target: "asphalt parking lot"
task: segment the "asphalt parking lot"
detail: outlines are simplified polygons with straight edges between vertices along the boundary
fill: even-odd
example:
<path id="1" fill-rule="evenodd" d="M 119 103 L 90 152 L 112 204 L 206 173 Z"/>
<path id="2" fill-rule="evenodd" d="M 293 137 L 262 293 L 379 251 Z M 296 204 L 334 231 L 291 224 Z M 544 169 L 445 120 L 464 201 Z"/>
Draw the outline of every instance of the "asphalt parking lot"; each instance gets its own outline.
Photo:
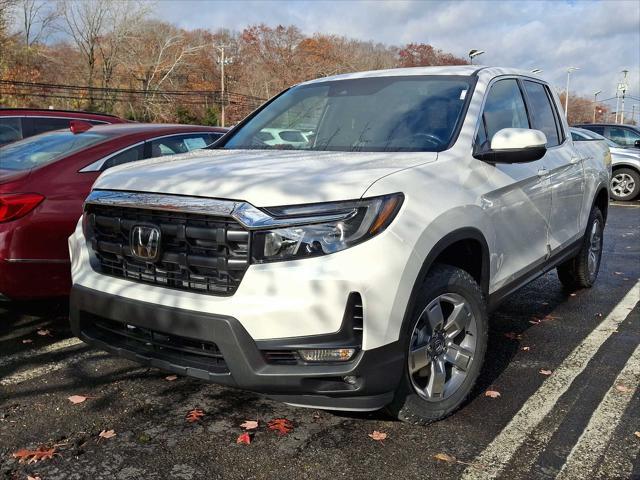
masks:
<path id="1" fill-rule="evenodd" d="M 184 378 L 166 380 L 167 374 L 85 347 L 70 336 L 64 302 L 0 303 L 0 479 L 27 479 L 28 475 L 46 480 L 124 479 L 349 478 L 402 478 L 615 479 L 640 478 L 640 228 L 640 203 L 611 205 L 605 240 L 605 253 L 596 287 L 571 294 L 563 291 L 554 272 L 548 273 L 507 300 L 492 316 L 489 353 L 479 384 L 467 405 L 453 416 L 424 428 L 408 426 L 379 413 L 357 414 L 316 411 L 286 406 L 249 393 Z M 41 446 L 55 449 L 53 457 L 36 463 L 21 463 L 12 455 L 22 449 L 34 450 Z M 246 419 L 260 422 L 249 445 L 235 443 Z M 288 435 L 279 435 L 265 426 L 274 418 L 289 418 L 294 428 Z M 188 411 L 201 408 L 205 415 L 192 424 L 185 419 Z M 368 436 L 375 431 L 386 433 L 386 439 L 377 442 Z M 76 405 L 67 399 L 74 394 L 88 397 Z M 99 432 L 113 430 L 116 436 L 100 439 Z M 486 390 L 500 392 L 496 399 L 486 395 Z"/>

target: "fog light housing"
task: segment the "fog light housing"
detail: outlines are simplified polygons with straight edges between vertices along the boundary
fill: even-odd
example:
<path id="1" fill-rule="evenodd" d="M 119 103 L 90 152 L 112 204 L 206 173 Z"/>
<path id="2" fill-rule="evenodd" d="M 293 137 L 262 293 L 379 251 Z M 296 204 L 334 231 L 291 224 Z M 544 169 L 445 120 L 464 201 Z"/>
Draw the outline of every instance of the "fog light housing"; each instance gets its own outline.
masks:
<path id="1" fill-rule="evenodd" d="M 304 361 L 311 362 L 341 362 L 350 360 L 356 352 L 356 348 L 338 348 L 334 349 L 308 349 L 298 350 L 299 355 Z"/>

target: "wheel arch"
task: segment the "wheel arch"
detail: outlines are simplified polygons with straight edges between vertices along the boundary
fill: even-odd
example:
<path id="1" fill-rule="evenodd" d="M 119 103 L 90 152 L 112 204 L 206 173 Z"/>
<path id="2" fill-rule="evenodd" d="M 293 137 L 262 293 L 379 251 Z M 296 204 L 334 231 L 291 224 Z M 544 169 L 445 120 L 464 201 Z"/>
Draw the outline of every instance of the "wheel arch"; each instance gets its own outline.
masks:
<path id="1" fill-rule="evenodd" d="M 437 263 L 445 263 L 465 270 L 476 279 L 484 295 L 488 296 L 490 277 L 490 256 L 488 243 L 484 235 L 479 229 L 472 227 L 463 227 L 455 230 L 442 237 L 433 247 L 425 258 L 414 283 L 411 292 L 403 317 L 401 332 L 405 329 L 407 323 L 410 319 L 417 300 L 417 293 L 432 267 Z M 473 271 L 463 267 L 460 260 L 466 260 L 464 255 L 456 260 L 450 253 L 457 251 L 457 247 L 466 248 L 472 245 L 476 247 L 469 253 L 480 253 L 480 262 Z"/>

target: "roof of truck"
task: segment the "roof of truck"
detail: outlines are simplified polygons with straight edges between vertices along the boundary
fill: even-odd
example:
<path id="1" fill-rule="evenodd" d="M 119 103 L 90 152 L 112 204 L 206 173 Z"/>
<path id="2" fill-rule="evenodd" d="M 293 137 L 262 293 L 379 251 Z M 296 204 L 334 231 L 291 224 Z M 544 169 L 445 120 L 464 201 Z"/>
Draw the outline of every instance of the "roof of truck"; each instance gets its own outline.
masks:
<path id="1" fill-rule="evenodd" d="M 483 70 L 500 75 L 512 74 L 540 78 L 536 75 L 529 71 L 512 68 L 500 67 L 494 67 L 478 65 L 457 65 L 453 66 L 443 66 L 421 67 L 401 68 L 367 71 L 343 74 L 320 78 L 301 83 L 301 85 L 331 81 L 365 78 L 383 77 L 392 76 L 414 76 L 437 75 L 471 76 Z"/>

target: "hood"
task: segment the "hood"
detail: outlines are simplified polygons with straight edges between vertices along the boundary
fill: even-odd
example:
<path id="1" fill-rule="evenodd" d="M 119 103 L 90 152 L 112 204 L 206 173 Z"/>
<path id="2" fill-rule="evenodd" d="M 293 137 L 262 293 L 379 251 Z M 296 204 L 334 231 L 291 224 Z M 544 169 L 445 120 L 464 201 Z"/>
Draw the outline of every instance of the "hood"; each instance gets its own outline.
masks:
<path id="1" fill-rule="evenodd" d="M 343 200 L 359 198 L 376 180 L 401 170 L 436 160 L 438 154 L 434 152 L 320 152 L 276 150 L 200 150 L 185 154 L 136 162 L 107 170 L 95 183 L 94 188 L 208 197 L 248 201 L 255 206 L 273 206 Z"/>

